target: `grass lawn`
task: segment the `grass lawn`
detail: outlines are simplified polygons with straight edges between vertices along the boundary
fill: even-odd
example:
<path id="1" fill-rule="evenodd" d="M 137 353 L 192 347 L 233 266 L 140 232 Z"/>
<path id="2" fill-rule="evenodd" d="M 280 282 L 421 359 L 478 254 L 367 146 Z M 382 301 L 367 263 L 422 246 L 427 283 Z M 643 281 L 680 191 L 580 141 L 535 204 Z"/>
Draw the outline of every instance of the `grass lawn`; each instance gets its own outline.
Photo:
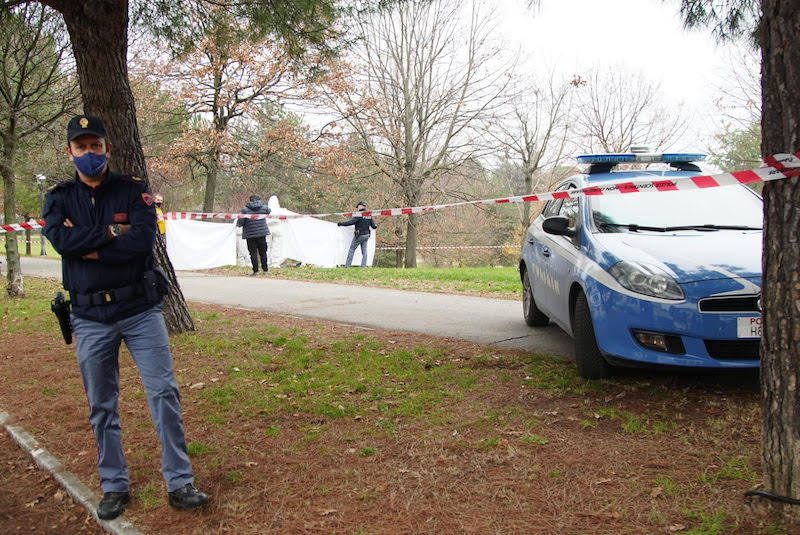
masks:
<path id="1" fill-rule="evenodd" d="M 180 383 L 188 445 L 198 486 L 213 496 L 210 506 L 190 514 L 169 509 L 160 474 L 160 453 L 136 370 L 125 351 L 121 357 L 120 412 L 134 498 L 124 517 L 147 534 L 196 533 L 444 533 L 774 535 L 800 532 L 799 525 L 782 524 L 767 510 L 749 504 L 742 494 L 760 482 L 760 417 L 757 374 L 710 375 L 628 372 L 612 381 L 585 381 L 577 376 L 574 364 L 554 357 L 408 333 L 372 330 L 322 321 L 207 305 L 190 305 L 198 330 L 171 337 L 176 376 Z M 97 489 L 95 447 L 73 347 L 64 345 L 48 305 L 58 283 L 28 276 L 25 300 L 0 299 L 4 332 L 0 340 L 0 409 L 8 412 L 87 484 Z"/>
<path id="2" fill-rule="evenodd" d="M 17 232 L 17 245 L 21 256 L 26 256 L 37 257 L 41 256 L 41 235 L 37 232 L 31 232 L 31 255 L 26 255 L 25 232 Z M 55 250 L 49 241 L 45 239 L 45 250 L 47 258 L 53 258 L 60 259 L 60 255 Z M 5 249 L 3 246 L 3 254 L 5 254 Z"/>
<path id="3" fill-rule="evenodd" d="M 373 286 L 410 290 L 451 293 L 521 300 L 521 284 L 517 267 L 471 267 L 449 268 L 419 267 L 410 269 L 398 268 L 319 268 L 308 266 L 298 267 L 270 268 L 269 276 L 275 278 Z M 251 268 L 242 266 L 229 266 L 210 270 L 214 273 L 245 276 L 251 274 Z"/>

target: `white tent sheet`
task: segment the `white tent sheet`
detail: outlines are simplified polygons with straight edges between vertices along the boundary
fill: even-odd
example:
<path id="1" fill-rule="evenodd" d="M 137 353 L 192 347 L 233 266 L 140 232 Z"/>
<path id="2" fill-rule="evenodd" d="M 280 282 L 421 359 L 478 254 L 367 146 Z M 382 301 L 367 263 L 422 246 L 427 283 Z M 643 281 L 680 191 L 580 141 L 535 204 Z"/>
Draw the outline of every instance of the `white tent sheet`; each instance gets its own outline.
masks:
<path id="1" fill-rule="evenodd" d="M 166 220 L 167 251 L 174 268 L 180 270 L 205 269 L 228 265 L 250 266 L 251 262 L 245 240 L 241 238 L 241 228 L 236 226 L 236 222 L 225 223 L 191 220 Z M 269 266 L 278 267 L 288 260 L 323 267 L 334 267 L 344 265 L 353 234 L 353 227 L 339 227 L 334 223 L 310 217 L 282 220 L 268 219 L 271 234 L 267 237 Z M 294 215 L 295 213 L 281 207 L 274 195 L 268 200 L 272 215 Z M 368 241 L 367 265 L 372 265 L 375 248 L 375 230 Z M 360 247 L 355 254 L 352 264 L 357 267 L 361 261 Z"/>
<path id="2" fill-rule="evenodd" d="M 166 220 L 167 253 L 175 269 L 182 270 L 205 269 L 227 265 L 236 265 L 236 225 L 190 220 Z"/>
<path id="3" fill-rule="evenodd" d="M 275 267 L 292 260 L 321 267 L 334 267 L 345 264 L 348 249 L 353 237 L 353 227 L 339 227 L 334 223 L 310 217 L 282 220 L 268 219 L 268 225 L 271 233 L 268 237 L 268 258 L 270 266 Z M 245 240 L 239 238 L 237 253 L 239 265 L 250 266 L 251 263 Z M 272 196 L 268 203 L 272 215 L 296 215 L 296 213 L 280 206 L 277 197 Z M 375 232 L 373 231 L 368 243 L 367 264 L 371 266 L 375 249 Z M 361 259 L 360 248 L 354 255 L 353 265 L 360 265 Z"/>

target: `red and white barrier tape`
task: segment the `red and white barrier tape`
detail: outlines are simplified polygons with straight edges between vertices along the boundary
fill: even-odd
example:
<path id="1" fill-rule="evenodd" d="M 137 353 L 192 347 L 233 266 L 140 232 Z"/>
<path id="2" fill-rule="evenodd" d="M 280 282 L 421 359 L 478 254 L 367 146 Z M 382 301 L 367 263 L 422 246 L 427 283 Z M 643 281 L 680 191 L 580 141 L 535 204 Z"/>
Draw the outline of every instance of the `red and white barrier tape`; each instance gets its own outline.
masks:
<path id="1" fill-rule="evenodd" d="M 227 213 L 170 212 L 162 215 L 160 219 L 170 220 L 225 219 L 262 219 L 285 220 L 306 217 L 314 217 L 318 218 L 336 216 L 352 217 L 371 216 L 397 216 L 434 211 L 460 206 L 530 202 L 575 197 L 583 195 L 606 195 L 698 189 L 762 182 L 800 176 L 800 151 L 794 154 L 778 154 L 765 158 L 765 167 L 756 169 L 711 175 L 705 175 L 657 180 L 639 180 L 591 185 L 584 188 L 519 196 L 468 201 L 435 205 L 369 210 L 362 212 L 348 212 L 309 214 L 278 215 Z M 44 227 L 44 221 L 0 225 L 0 233 Z"/>
<path id="2" fill-rule="evenodd" d="M 499 248 L 503 249 L 512 248 L 518 248 L 521 246 L 517 245 L 498 245 L 476 246 L 423 246 L 414 248 L 417 250 L 427 250 L 450 249 L 486 249 Z M 375 250 L 405 250 L 405 247 L 376 247 Z"/>
<path id="3" fill-rule="evenodd" d="M 0 234 L 7 232 L 11 232 L 43 228 L 45 224 L 43 220 L 38 221 L 33 221 L 21 223 L 0 225 Z"/>

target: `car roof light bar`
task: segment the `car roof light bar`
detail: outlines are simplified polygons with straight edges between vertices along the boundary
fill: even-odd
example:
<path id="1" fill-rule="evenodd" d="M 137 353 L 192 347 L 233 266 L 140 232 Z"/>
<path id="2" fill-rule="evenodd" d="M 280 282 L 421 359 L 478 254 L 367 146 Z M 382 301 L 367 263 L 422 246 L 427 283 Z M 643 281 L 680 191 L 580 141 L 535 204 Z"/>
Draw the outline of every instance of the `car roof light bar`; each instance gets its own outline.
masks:
<path id="1" fill-rule="evenodd" d="M 660 161 L 667 163 L 676 162 L 692 162 L 703 161 L 706 159 L 707 155 L 703 153 L 663 153 Z"/>
<path id="2" fill-rule="evenodd" d="M 608 164 L 631 163 L 635 163 L 637 154 L 594 154 L 592 155 L 580 155 L 576 157 L 578 163 L 591 164 Z"/>
<path id="3" fill-rule="evenodd" d="M 580 155 L 576 157 L 578 163 L 587 164 L 609 164 L 614 165 L 624 163 L 664 163 L 703 161 L 707 154 L 699 153 L 619 153 L 617 154 L 598 154 Z"/>

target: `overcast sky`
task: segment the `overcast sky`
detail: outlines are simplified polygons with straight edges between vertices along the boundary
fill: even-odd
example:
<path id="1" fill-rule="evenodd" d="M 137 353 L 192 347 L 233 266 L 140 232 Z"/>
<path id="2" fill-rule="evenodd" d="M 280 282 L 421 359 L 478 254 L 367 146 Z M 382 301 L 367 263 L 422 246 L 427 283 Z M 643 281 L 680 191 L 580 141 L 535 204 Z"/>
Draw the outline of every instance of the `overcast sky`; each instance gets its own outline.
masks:
<path id="1" fill-rule="evenodd" d="M 631 72 L 643 72 L 652 83 L 660 84 L 664 98 L 676 104 L 681 102 L 690 108 L 692 116 L 697 117 L 694 126 L 698 131 L 691 138 L 708 138 L 713 128 L 711 103 L 725 71 L 729 71 L 729 46 L 718 45 L 707 30 L 684 31 L 680 18 L 678 0 L 540 0 L 540 8 L 526 11 L 523 0 L 500 0 L 500 25 L 508 40 L 520 42 L 527 55 L 549 67 L 554 66 L 566 75 L 579 74 L 594 66 L 607 67 L 621 66 Z M 693 147 L 673 147 L 679 149 L 705 149 L 705 140 L 698 139 L 696 144 L 687 140 Z"/>

